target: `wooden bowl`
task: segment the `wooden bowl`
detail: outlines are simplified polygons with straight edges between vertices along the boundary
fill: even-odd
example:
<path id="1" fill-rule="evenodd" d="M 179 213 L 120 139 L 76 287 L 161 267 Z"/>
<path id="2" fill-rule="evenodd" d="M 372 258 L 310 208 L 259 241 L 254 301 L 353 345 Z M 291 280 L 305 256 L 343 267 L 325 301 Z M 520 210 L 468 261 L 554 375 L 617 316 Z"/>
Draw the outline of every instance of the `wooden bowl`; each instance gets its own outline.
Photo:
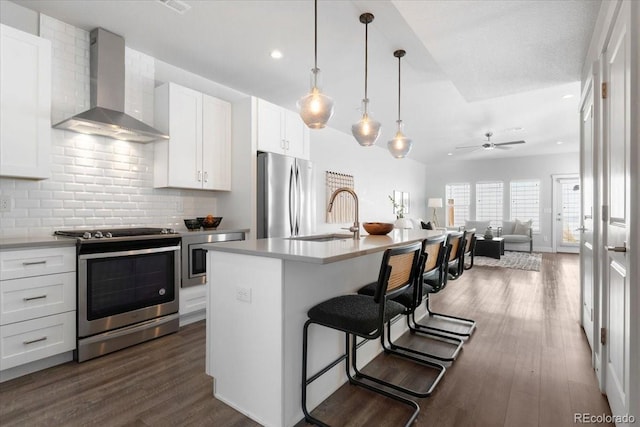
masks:
<path id="1" fill-rule="evenodd" d="M 392 231 L 395 225 L 391 223 L 371 222 L 366 222 L 362 224 L 364 228 L 370 235 L 385 235 Z"/>

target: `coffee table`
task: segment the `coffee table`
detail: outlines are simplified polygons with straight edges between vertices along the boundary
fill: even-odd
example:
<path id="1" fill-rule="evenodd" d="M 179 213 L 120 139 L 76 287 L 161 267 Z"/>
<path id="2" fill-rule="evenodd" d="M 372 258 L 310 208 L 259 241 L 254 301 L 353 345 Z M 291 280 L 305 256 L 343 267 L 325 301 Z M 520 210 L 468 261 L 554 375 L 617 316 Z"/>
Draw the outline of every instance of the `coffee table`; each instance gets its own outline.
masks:
<path id="1" fill-rule="evenodd" d="M 485 256 L 497 259 L 499 260 L 504 253 L 504 238 L 500 237 L 495 237 L 490 240 L 486 239 L 482 236 L 476 236 L 476 243 L 475 247 L 474 256 Z"/>

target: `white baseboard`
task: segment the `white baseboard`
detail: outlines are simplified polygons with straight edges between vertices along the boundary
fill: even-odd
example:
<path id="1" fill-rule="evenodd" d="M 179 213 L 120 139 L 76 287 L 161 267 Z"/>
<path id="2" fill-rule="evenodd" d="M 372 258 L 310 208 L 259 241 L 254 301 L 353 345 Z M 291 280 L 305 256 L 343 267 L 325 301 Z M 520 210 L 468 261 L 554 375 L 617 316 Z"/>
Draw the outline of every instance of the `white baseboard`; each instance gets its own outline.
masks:
<path id="1" fill-rule="evenodd" d="M 0 372 L 0 383 L 7 381 L 45 369 L 68 362 L 73 360 L 73 351 L 67 352 L 52 356 L 22 365 L 17 366 Z"/>

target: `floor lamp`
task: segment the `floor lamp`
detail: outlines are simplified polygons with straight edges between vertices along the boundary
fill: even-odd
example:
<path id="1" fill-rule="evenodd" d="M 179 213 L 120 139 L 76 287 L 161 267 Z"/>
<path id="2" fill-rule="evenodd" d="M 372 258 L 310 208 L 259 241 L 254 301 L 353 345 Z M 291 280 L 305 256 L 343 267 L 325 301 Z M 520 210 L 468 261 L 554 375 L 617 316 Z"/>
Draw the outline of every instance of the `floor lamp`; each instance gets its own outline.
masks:
<path id="1" fill-rule="evenodd" d="M 433 209 L 432 221 L 437 228 L 439 226 L 437 216 L 436 210 L 437 208 L 441 208 L 443 207 L 443 203 L 442 198 L 429 198 L 428 201 L 428 207 Z"/>

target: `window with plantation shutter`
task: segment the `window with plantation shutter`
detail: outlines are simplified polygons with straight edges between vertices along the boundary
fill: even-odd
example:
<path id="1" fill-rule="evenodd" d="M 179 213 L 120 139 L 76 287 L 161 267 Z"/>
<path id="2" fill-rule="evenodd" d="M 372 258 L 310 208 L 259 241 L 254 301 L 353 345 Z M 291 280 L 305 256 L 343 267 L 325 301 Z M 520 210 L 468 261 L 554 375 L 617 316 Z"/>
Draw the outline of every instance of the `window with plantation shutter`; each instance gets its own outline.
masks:
<path id="1" fill-rule="evenodd" d="M 489 220 L 492 227 L 497 227 L 502 226 L 503 214 L 503 182 L 499 181 L 493 182 L 482 182 L 476 183 L 476 220 L 481 221 Z"/>
<path id="2" fill-rule="evenodd" d="M 448 210 L 450 205 L 449 201 L 453 199 L 453 224 L 450 223 L 449 218 L 449 212 L 447 212 L 447 217 L 446 226 L 464 226 L 466 220 L 470 220 L 470 200 L 471 196 L 469 183 L 456 183 L 454 184 L 446 184 L 445 189 L 446 199 L 447 199 L 445 204 Z"/>
<path id="3" fill-rule="evenodd" d="M 532 229 L 536 232 L 540 231 L 540 180 L 518 180 L 510 182 L 510 216 L 511 220 L 519 219 L 524 222 L 532 219 Z"/>

